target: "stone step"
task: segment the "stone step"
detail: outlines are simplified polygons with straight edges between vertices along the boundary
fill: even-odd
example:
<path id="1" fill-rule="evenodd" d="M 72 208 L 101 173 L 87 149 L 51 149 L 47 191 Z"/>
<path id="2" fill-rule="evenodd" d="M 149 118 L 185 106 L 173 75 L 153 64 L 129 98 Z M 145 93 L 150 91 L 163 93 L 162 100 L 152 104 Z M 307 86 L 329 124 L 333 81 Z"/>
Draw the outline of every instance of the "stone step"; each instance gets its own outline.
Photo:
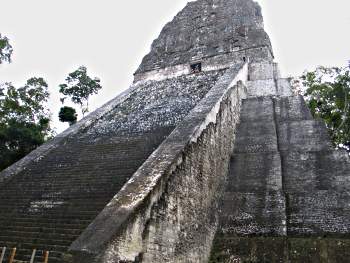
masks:
<path id="1" fill-rule="evenodd" d="M 58 226 L 57 228 L 43 227 L 38 226 L 32 227 L 28 226 L 28 227 L 19 226 L 21 227 L 11 226 L 7 226 L 5 230 L 4 231 L 14 232 L 18 232 L 37 233 L 52 233 L 63 234 L 74 235 L 78 235 L 81 233 L 81 229 L 71 228 L 69 228 L 65 227 L 61 228 Z"/>
<path id="2" fill-rule="evenodd" d="M 226 191 L 223 196 L 222 202 L 220 208 L 220 222 L 219 233 L 224 233 L 236 236 L 249 236 L 254 235 L 263 236 L 282 236 L 286 235 L 286 211 L 284 194 L 280 191 L 258 192 L 242 192 L 244 193 L 238 192 Z"/>
<path id="3" fill-rule="evenodd" d="M 347 152 L 338 150 L 339 151 L 323 151 L 309 152 L 291 151 L 283 152 L 282 157 L 282 161 L 284 169 L 284 188 L 287 193 L 307 193 L 316 192 L 320 190 L 332 190 L 342 192 L 347 191 L 350 184 L 350 159 Z"/>
<path id="4" fill-rule="evenodd" d="M 335 237 L 350 238 L 350 194 L 348 191 L 326 190 L 315 190 L 302 193 L 290 193 L 287 195 L 288 213 L 288 234 L 294 236 L 322 236 Z"/>
<path id="5" fill-rule="evenodd" d="M 279 151 L 302 151 L 306 152 L 313 151 L 328 151 L 333 149 L 328 132 L 325 125 L 323 121 L 313 120 L 302 120 L 298 121 L 282 122 L 277 125 L 279 144 Z"/>
<path id="6" fill-rule="evenodd" d="M 350 239 L 338 238 L 304 237 L 300 238 L 294 237 L 278 237 L 274 236 L 266 237 L 237 237 L 224 234 L 216 237 L 212 249 L 210 262 L 236 262 L 257 262 L 284 262 L 307 263 L 312 262 L 343 263 L 348 263 L 350 256 Z"/>
<path id="7" fill-rule="evenodd" d="M 110 197 L 102 199 L 104 200 L 100 202 L 96 202 L 90 201 L 92 202 L 86 203 L 78 202 L 73 199 L 69 200 L 63 200 L 58 198 L 56 199 L 53 195 L 51 198 L 46 196 L 47 203 L 54 203 L 61 204 L 61 207 L 67 209 L 76 208 L 80 208 L 84 210 L 88 210 L 85 208 L 97 208 L 101 206 L 103 206 L 107 204 L 111 198 Z M 34 202 L 44 201 L 45 199 L 43 198 L 35 200 L 31 199 L 20 199 L 16 198 L 18 199 L 5 199 L 0 202 L 0 212 L 2 208 L 6 209 L 7 208 L 27 208 L 30 203 L 34 204 Z M 8 201 L 15 201 L 13 200 L 17 201 L 15 205 L 11 205 Z"/>
<path id="8" fill-rule="evenodd" d="M 270 153 L 237 154 L 234 154 L 231 158 L 229 172 L 227 178 L 227 184 L 226 189 L 227 191 L 248 192 L 256 192 L 275 191 L 282 190 L 282 176 L 281 159 L 278 152 L 272 152 Z"/>
<path id="9" fill-rule="evenodd" d="M 47 223 L 39 223 L 35 224 L 35 228 L 39 230 L 44 229 L 55 229 L 56 232 L 63 232 L 67 230 L 71 230 L 71 229 L 75 232 L 82 231 L 91 221 L 92 220 L 88 220 L 88 222 L 84 221 L 76 223 L 68 223 L 70 222 L 64 223 L 53 222 Z M 21 229 L 25 229 L 34 225 L 35 221 L 34 224 L 31 220 L 27 222 L 21 222 L 20 224 L 16 224 L 16 223 L 11 224 L 11 229 L 17 229 L 20 231 Z M 7 229 L 8 223 L 6 227 L 3 228 Z"/>
<path id="10" fill-rule="evenodd" d="M 274 79 L 264 79 L 260 80 L 248 81 L 247 86 L 247 87 L 248 95 L 247 93 L 248 98 L 260 97 L 277 96 L 277 88 L 276 83 Z"/>
<path id="11" fill-rule="evenodd" d="M 65 196 L 61 196 L 60 193 L 54 193 L 56 192 L 52 193 L 45 193 L 45 195 L 40 195 L 40 199 L 46 198 L 47 199 L 58 200 L 66 203 L 79 204 L 83 201 L 81 201 L 86 195 L 77 196 L 73 198 Z M 34 197 L 29 197 L 27 196 L 19 197 L 15 195 L 11 195 L 13 196 L 7 196 L 2 198 L 1 201 L 6 204 L 10 202 L 17 203 L 21 204 L 21 202 L 32 202 L 30 201 L 37 199 Z M 102 200 L 106 202 L 108 202 L 111 198 L 111 193 L 105 193 L 98 196 L 94 196 L 92 195 L 91 194 L 92 198 L 87 198 L 84 200 L 89 200 L 89 202 L 94 203 L 94 200 Z"/>
<path id="12" fill-rule="evenodd" d="M 12 242 L 16 242 L 18 248 L 22 246 L 22 244 L 30 244 L 31 247 L 39 247 L 39 246 L 48 248 L 49 251 L 49 247 L 56 246 L 60 246 L 65 247 L 64 251 L 60 252 L 64 252 L 70 245 L 74 240 L 67 239 L 61 240 L 57 240 L 46 238 L 30 238 L 15 236 L 9 236 L 7 237 L 4 236 L 0 237 L 0 242 L 5 242 L 3 243 Z"/>
<path id="13" fill-rule="evenodd" d="M 74 178 L 79 176 L 85 178 L 94 178 L 95 175 L 102 172 L 102 179 L 105 175 L 108 179 L 108 176 L 112 176 L 116 171 L 123 173 L 127 173 L 131 170 L 134 170 L 136 165 L 145 160 L 140 158 L 134 161 L 130 160 L 123 162 L 110 164 L 101 162 L 99 162 L 99 166 L 92 163 L 89 165 L 80 167 L 85 170 L 80 170 L 77 164 L 69 166 L 57 166 L 57 163 L 53 166 L 46 165 L 46 171 L 35 170 L 35 175 L 29 175 L 32 177 L 31 179 L 39 181 L 48 177 L 53 177 L 59 180 L 61 176 L 69 177 Z M 19 182 L 21 182 L 28 179 L 25 173 L 23 177 L 19 177 Z M 114 160 L 110 161 L 114 163 Z M 31 171 L 25 171 L 28 173 Z"/>
<path id="14" fill-rule="evenodd" d="M 114 165 L 108 164 L 104 165 L 104 163 L 99 163 L 101 166 L 90 165 L 85 168 L 91 168 L 92 166 L 96 169 L 84 171 L 80 170 L 75 166 L 58 166 L 50 167 L 50 169 L 45 171 L 35 170 L 35 174 L 29 175 L 25 174 L 18 178 L 20 183 L 22 179 L 30 179 L 39 181 L 44 179 L 53 177 L 58 180 L 63 176 L 68 177 L 73 179 L 76 177 L 81 176 L 88 179 L 95 179 L 96 172 L 104 168 L 108 168 L 103 171 L 102 176 L 107 178 L 114 175 L 116 171 L 123 173 L 128 173 L 136 168 L 133 166 L 138 163 L 144 159 L 138 159 L 134 161 L 129 160 L 119 164 L 112 164 Z"/>
<path id="15" fill-rule="evenodd" d="M 15 212 L 19 215 L 32 215 L 37 217 L 48 218 L 58 218 L 62 216 L 62 218 L 71 218 L 78 217 L 81 219 L 87 218 L 91 218 L 91 216 L 95 216 L 97 212 L 96 211 L 102 210 L 105 206 L 91 207 L 87 209 L 79 209 L 79 207 L 75 207 L 74 209 L 60 209 L 59 207 L 52 211 L 52 207 L 32 206 L 31 207 L 11 208 L 4 209 L 0 207 L 2 212 L 2 218 L 11 217 Z M 73 211 L 79 211 L 78 213 Z M 66 215 L 68 212 L 70 215 Z"/>
<path id="16" fill-rule="evenodd" d="M 83 214 L 77 214 L 79 213 L 65 215 L 65 216 L 59 213 L 56 214 L 52 213 L 47 215 L 44 211 L 43 213 L 39 214 L 40 213 L 36 214 L 36 217 L 31 217 L 33 218 L 27 217 L 26 219 L 26 215 L 30 215 L 29 213 L 25 214 L 22 214 L 24 220 L 20 221 L 13 221 L 9 222 L 11 225 L 15 226 L 23 224 L 24 225 L 31 222 L 32 224 L 34 223 L 39 226 L 41 226 L 41 223 L 52 224 L 58 223 L 61 222 L 65 222 L 65 224 L 68 224 L 76 222 L 85 222 L 93 219 L 97 216 L 98 212 L 88 212 L 90 213 L 85 215 Z M 0 221 L 4 222 L 8 222 L 13 214 L 10 214 L 6 215 L 2 215 L 4 219 Z"/>
<path id="17" fill-rule="evenodd" d="M 249 80 L 251 81 L 260 80 L 273 79 L 277 77 L 278 77 L 277 70 L 276 72 L 276 67 L 275 63 L 271 62 L 261 62 L 259 63 L 249 63 Z"/>
<path id="18" fill-rule="evenodd" d="M 286 97 L 291 96 L 293 95 L 292 90 L 291 84 L 290 83 L 290 79 L 288 78 L 279 78 L 277 79 L 276 80 L 277 92 L 277 96 L 280 97 Z"/>
<path id="19" fill-rule="evenodd" d="M 81 192 L 65 191 L 60 193 L 63 194 L 65 198 L 70 200 L 79 199 L 86 197 L 86 199 L 90 199 L 92 197 L 99 198 L 104 197 L 107 193 L 111 198 L 115 192 L 116 191 L 113 191 L 107 192 L 102 189 L 99 189 L 99 191 L 94 190 L 94 191 L 87 192 L 89 191 Z M 26 192 L 26 196 L 31 195 L 32 195 L 32 199 L 30 199 L 34 201 L 37 200 L 48 200 L 52 199 L 63 200 L 59 198 L 56 191 L 52 191 L 51 193 L 48 191 L 43 192 L 33 191 L 35 190 Z M 7 192 L 7 200 L 27 200 L 25 196 L 21 195 L 20 196 L 16 196 L 14 191 L 9 191 L 11 192 Z M 114 187 L 117 188 L 118 184 Z"/>
<path id="20" fill-rule="evenodd" d="M 68 246 L 73 242 L 75 238 L 70 236 L 68 236 L 62 237 L 65 239 L 53 239 L 52 236 L 48 235 L 47 237 L 43 236 L 39 236 L 39 237 L 28 235 L 28 233 L 23 232 L 22 231 L 23 235 L 10 235 L 6 236 L 5 234 L 1 234 L 0 236 L 0 240 L 4 242 L 8 242 L 27 243 L 36 244 L 36 243 L 40 244 L 53 245 Z"/>
<path id="21" fill-rule="evenodd" d="M 35 188 L 28 188 L 19 193 L 18 188 L 12 187 L 8 189 L 3 191 L 1 197 L 5 199 L 19 200 L 32 198 L 33 200 L 38 198 L 43 199 L 50 197 L 55 198 L 53 197 L 65 198 L 65 200 L 75 199 L 79 199 L 79 193 L 81 194 L 81 198 L 85 198 L 86 194 L 91 194 L 91 197 L 99 198 L 99 196 L 103 196 L 103 192 L 104 193 L 109 195 L 114 192 L 116 187 L 120 186 L 120 180 L 127 181 L 127 178 L 118 178 L 119 181 L 117 182 L 110 181 L 109 184 L 100 184 L 96 183 L 95 185 L 92 183 L 88 185 L 84 185 L 80 186 L 79 185 L 75 185 L 64 187 L 65 186 L 59 187 L 61 186 L 56 187 L 55 185 Z"/>
<path id="22" fill-rule="evenodd" d="M 240 122 L 250 122 L 263 121 L 270 122 L 274 121 L 274 109 L 273 100 L 269 97 L 260 97 L 256 98 L 252 98 L 246 99 L 242 101 L 242 107 L 240 119 Z"/>
<path id="23" fill-rule="evenodd" d="M 71 238 L 71 239 L 75 238 L 77 234 L 72 234 L 75 233 L 79 233 L 81 232 L 77 231 L 70 233 L 64 232 L 66 233 L 60 233 L 56 231 L 60 229 L 54 230 L 56 229 L 51 229 L 51 231 L 50 232 L 48 228 L 43 228 L 41 229 L 35 228 L 30 231 L 24 228 L 15 230 L 11 230 L 6 227 L 0 233 L 0 238 L 4 236 L 22 236 L 24 233 L 27 238 L 33 238 L 35 237 L 42 238 L 59 239 L 63 237 L 66 238 Z"/>
<path id="24" fill-rule="evenodd" d="M 234 153 L 246 153 L 269 152 L 275 152 L 278 150 L 277 143 L 277 137 L 275 125 L 274 121 L 264 121 L 248 122 L 243 122 L 239 124 L 238 129 L 236 135 L 236 140 L 234 148 Z"/>
<path id="25" fill-rule="evenodd" d="M 299 96 L 279 97 L 274 99 L 275 105 L 276 118 L 278 122 L 288 122 L 302 120 L 313 120 L 313 118 L 310 111 L 307 106 L 302 96 L 298 95 Z"/>
<path id="26" fill-rule="evenodd" d="M 6 226 L 10 225 L 13 227 L 24 227 L 29 226 L 34 224 L 35 226 L 40 227 L 52 227 L 57 224 L 59 228 L 60 226 L 64 227 L 66 225 L 72 226 L 68 228 L 80 228 L 80 226 L 85 226 L 87 222 L 92 221 L 98 214 L 97 212 L 96 214 L 89 216 L 70 216 L 69 218 L 65 218 L 65 220 L 58 219 L 56 220 L 52 218 L 41 218 L 41 222 L 37 222 L 40 220 L 29 219 L 25 219 L 22 221 L 13 222 L 10 220 L 11 216 L 10 213 L 8 219 L 1 220 L 0 222 L 6 229 Z M 59 218 L 59 214 L 57 217 Z M 0 227 L 0 229 L 2 228 L 4 227 Z"/>
<path id="27" fill-rule="evenodd" d="M 114 185 L 112 183 L 114 182 L 109 182 L 109 184 L 97 185 L 89 184 L 91 185 L 79 186 L 80 185 L 74 186 L 67 186 L 66 188 L 62 187 L 51 187 L 35 189 L 36 188 L 23 189 L 23 191 L 19 193 L 17 188 L 10 188 L 2 192 L 2 196 L 12 196 L 17 197 L 26 196 L 34 194 L 40 198 L 41 195 L 43 199 L 51 193 L 56 193 L 61 190 L 67 195 L 66 198 L 74 196 L 78 196 L 80 190 L 82 192 L 81 195 L 86 194 L 91 194 L 91 196 L 99 196 L 104 193 L 113 191 L 118 184 Z"/>

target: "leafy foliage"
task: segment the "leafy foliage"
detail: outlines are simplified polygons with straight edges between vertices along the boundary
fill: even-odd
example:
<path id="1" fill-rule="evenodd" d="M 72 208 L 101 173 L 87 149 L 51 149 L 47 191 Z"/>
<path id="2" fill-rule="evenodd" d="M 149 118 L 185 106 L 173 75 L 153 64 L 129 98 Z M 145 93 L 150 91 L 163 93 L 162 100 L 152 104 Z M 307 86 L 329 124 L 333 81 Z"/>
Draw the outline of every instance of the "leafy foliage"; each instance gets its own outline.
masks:
<path id="1" fill-rule="evenodd" d="M 62 122 L 67 122 L 71 125 L 77 122 L 77 117 L 76 110 L 74 108 L 66 106 L 63 107 L 62 106 L 59 112 L 59 120 Z"/>
<path id="2" fill-rule="evenodd" d="M 97 93 L 102 88 L 100 84 L 100 79 L 96 78 L 93 79 L 88 76 L 86 67 L 82 66 L 75 71 L 69 74 L 66 80 L 66 84 L 59 84 L 60 92 L 66 97 L 61 98 L 62 104 L 68 96 L 70 97 L 72 102 L 80 105 L 82 112 L 83 116 L 89 111 L 88 108 L 89 106 L 88 101 L 90 96 Z"/>
<path id="3" fill-rule="evenodd" d="M 318 67 L 315 71 L 307 72 L 301 77 L 302 84 L 306 88 L 303 94 L 314 117 L 322 118 L 325 122 L 330 132 L 333 141 L 336 146 L 345 148 L 349 151 L 350 143 L 350 112 L 349 108 L 350 98 L 350 66 L 348 67 L 340 68 L 336 67 L 330 68 L 322 67 Z"/>
<path id="4" fill-rule="evenodd" d="M 46 105 L 49 96 L 47 84 L 43 78 L 30 78 L 24 86 L 17 89 L 10 83 L 3 84 L 0 88 L 0 171 L 20 159 L 43 143 L 52 136 L 52 131 L 50 128 L 50 113 Z"/>
<path id="5" fill-rule="evenodd" d="M 10 45 L 9 40 L 6 36 L 2 36 L 0 32 L 0 64 L 4 63 L 2 62 L 6 62 L 10 63 L 11 61 L 11 56 L 13 52 L 12 46 Z"/>

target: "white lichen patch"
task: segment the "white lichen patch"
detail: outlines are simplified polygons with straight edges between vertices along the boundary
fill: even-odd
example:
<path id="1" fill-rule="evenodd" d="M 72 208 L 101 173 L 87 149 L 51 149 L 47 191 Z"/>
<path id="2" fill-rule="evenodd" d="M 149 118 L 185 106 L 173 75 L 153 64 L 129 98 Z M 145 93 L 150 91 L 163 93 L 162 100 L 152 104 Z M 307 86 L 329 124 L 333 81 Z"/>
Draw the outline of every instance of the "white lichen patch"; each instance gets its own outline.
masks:
<path id="1" fill-rule="evenodd" d="M 40 212 L 47 209 L 51 209 L 62 205 L 65 203 L 62 201 L 44 200 L 39 200 L 37 201 L 32 201 L 28 209 L 29 212 Z"/>

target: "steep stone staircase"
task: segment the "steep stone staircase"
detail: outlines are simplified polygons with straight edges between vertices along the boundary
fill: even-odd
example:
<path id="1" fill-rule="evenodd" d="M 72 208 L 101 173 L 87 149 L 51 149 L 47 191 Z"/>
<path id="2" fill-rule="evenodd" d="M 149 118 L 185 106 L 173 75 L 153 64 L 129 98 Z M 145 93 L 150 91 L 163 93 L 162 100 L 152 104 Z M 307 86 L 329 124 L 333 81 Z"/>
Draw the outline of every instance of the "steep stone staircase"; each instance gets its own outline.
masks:
<path id="1" fill-rule="evenodd" d="M 9 260 L 10 248 L 17 247 L 17 252 L 15 259 L 29 262 L 33 248 L 38 250 L 35 262 L 43 262 L 43 250 L 50 250 L 49 263 L 62 262 L 62 257 L 69 246 L 81 233 L 125 183 L 136 170 L 168 134 L 173 129 L 169 127 L 138 135 L 132 136 L 111 137 L 101 138 L 95 141 L 73 138 L 67 141 L 38 162 L 32 164 L 24 171 L 13 178 L 4 185 L 0 185 L 0 247 L 8 247 L 5 260 Z"/>
<path id="2" fill-rule="evenodd" d="M 50 252 L 49 263 L 62 262 L 70 245 L 94 219 L 148 157 L 170 133 L 174 128 L 205 95 L 220 77 L 224 74 L 225 70 L 214 70 L 209 72 L 185 75 L 161 81 L 149 81 L 135 85 L 128 95 L 102 116 L 92 120 L 90 125 L 80 129 L 75 135 L 70 135 L 64 138 L 63 142 L 41 159 L 26 166 L 24 170 L 5 182 L 0 184 L 0 247 L 7 247 L 5 261 L 9 257 L 11 248 L 16 247 L 17 251 L 15 259 L 29 262 L 33 248 L 37 249 L 37 255 L 36 262 L 42 262 L 45 249 Z"/>

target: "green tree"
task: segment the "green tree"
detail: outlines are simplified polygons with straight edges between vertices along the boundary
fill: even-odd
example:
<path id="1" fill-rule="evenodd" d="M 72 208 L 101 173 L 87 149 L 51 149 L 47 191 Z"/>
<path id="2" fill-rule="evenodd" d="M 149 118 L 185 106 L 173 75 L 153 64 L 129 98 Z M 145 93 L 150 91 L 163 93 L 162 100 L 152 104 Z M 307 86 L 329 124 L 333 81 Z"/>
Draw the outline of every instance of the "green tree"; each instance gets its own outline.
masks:
<path id="1" fill-rule="evenodd" d="M 345 148 L 349 151 L 350 145 L 350 112 L 349 108 L 350 96 L 350 66 L 341 68 L 337 67 L 328 68 L 326 67 L 318 67 L 315 71 L 305 72 L 303 76 L 301 76 L 301 82 L 304 88 L 303 90 L 303 94 L 310 109 L 314 117 L 322 118 L 325 122 L 329 130 L 332 139 L 335 146 Z"/>
<path id="2" fill-rule="evenodd" d="M 83 116 L 89 111 L 89 97 L 94 94 L 97 94 L 100 89 L 102 88 L 100 84 L 100 79 L 96 78 L 92 78 L 87 75 L 87 71 L 86 67 L 82 66 L 75 71 L 69 74 L 66 80 L 66 84 L 59 84 L 59 90 L 65 97 L 61 98 L 61 102 L 63 103 L 67 97 L 70 97 L 72 102 L 80 105 Z"/>
<path id="3" fill-rule="evenodd" d="M 10 83 L 2 84 L 0 88 L 0 171 L 23 157 L 49 139 L 53 134 L 50 128 L 50 113 L 46 105 L 49 97 L 47 82 L 42 78 L 30 78 L 23 87 L 16 88 Z"/>
<path id="4" fill-rule="evenodd" d="M 77 122 L 77 117 L 76 110 L 74 108 L 66 106 L 63 107 L 62 106 L 59 112 L 59 120 L 62 122 L 68 122 L 70 126 Z"/>
<path id="5" fill-rule="evenodd" d="M 13 51 L 13 49 L 9 42 L 9 40 L 6 36 L 2 36 L 0 32 L 0 64 L 4 63 L 2 62 L 6 62 L 10 63 L 11 62 L 11 58 Z"/>

